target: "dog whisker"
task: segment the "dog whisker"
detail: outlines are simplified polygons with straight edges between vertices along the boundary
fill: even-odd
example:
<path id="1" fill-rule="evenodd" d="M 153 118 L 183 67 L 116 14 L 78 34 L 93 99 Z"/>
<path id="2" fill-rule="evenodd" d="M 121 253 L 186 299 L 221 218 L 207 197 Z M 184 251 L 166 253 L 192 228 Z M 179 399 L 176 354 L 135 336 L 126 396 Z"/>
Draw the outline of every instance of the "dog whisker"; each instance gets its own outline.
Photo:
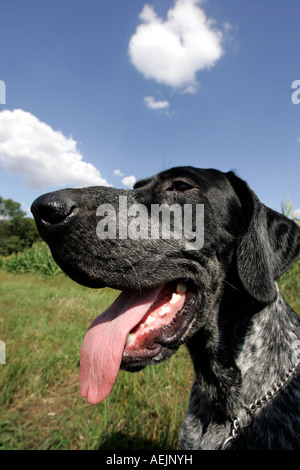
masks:
<path id="1" fill-rule="evenodd" d="M 130 266 L 131 267 L 135 277 L 137 284 L 137 289 L 140 293 L 142 292 L 142 288 L 141 283 L 139 279 L 138 274 L 135 269 L 132 263 L 128 259 L 124 257 L 124 259 Z"/>

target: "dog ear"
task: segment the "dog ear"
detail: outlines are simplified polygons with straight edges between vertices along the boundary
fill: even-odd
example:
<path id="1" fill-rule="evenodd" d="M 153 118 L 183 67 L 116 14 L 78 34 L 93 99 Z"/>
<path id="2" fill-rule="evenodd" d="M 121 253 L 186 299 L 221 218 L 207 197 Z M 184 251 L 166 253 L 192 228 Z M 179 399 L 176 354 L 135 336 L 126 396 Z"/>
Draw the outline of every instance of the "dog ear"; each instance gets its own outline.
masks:
<path id="1" fill-rule="evenodd" d="M 243 285 L 248 292 L 259 301 L 267 304 L 275 300 L 276 296 L 276 287 L 274 281 L 280 277 L 291 265 L 296 259 L 300 252 L 300 228 L 291 220 L 279 213 L 263 205 L 255 194 L 244 181 L 237 177 L 232 171 L 226 174 L 241 203 L 241 207 L 243 224 L 237 247 L 237 267 L 239 276 Z"/>

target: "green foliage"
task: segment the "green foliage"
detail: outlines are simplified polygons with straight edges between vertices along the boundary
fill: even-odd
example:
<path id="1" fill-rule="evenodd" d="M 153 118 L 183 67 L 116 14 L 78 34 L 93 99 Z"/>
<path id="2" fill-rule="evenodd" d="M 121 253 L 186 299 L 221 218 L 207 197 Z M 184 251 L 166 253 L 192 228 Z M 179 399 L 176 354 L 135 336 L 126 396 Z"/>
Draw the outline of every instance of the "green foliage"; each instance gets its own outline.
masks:
<path id="1" fill-rule="evenodd" d="M 27 214 L 26 213 L 20 209 L 21 205 L 20 203 L 16 202 L 11 199 L 8 199 L 4 200 L 0 195 L 0 216 L 6 218 L 12 218 L 16 216 L 20 216 L 23 217 Z"/>
<path id="2" fill-rule="evenodd" d="M 299 225 L 300 225 L 300 219 L 298 215 L 298 211 L 293 210 L 293 204 L 289 199 L 288 197 L 287 197 L 285 202 L 282 202 L 281 204 L 281 208 L 282 214 L 289 218 L 293 220 Z"/>
<path id="3" fill-rule="evenodd" d="M 0 258 L 0 268 L 10 272 L 21 273 L 31 273 L 38 272 L 44 275 L 52 276 L 63 272 L 55 262 L 51 254 L 49 247 L 43 242 L 36 242 L 31 247 L 26 249 L 21 252 L 15 253 L 7 257 Z"/>
<path id="4" fill-rule="evenodd" d="M 7 256 L 12 253 L 20 251 L 27 247 L 29 247 L 40 238 L 34 221 L 32 218 L 26 217 L 26 213 L 19 208 L 21 208 L 21 204 L 10 199 L 4 200 L 0 195 L 0 256 Z"/>

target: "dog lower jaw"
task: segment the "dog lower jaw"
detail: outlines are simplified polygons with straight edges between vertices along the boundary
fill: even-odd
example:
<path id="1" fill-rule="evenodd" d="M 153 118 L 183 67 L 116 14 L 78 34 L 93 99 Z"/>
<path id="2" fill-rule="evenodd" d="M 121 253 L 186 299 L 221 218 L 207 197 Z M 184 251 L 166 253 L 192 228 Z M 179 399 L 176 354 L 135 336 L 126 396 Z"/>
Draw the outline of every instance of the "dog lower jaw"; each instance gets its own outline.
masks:
<path id="1" fill-rule="evenodd" d="M 185 334 L 196 310 L 196 294 L 190 283 L 186 283 L 186 291 L 179 293 L 177 289 L 178 282 L 172 281 L 142 291 L 130 290 L 123 291 L 110 307 L 97 317 L 90 326 L 83 340 L 80 357 L 80 393 L 92 404 L 100 403 L 109 395 L 115 383 L 120 366 L 132 371 L 140 369 L 148 364 L 154 364 L 170 357 L 184 340 Z M 126 348 L 128 334 L 132 333 L 140 328 L 141 322 L 145 322 L 154 315 L 156 330 L 150 331 L 152 327 L 152 321 L 138 338 L 133 348 Z M 165 313 L 164 306 L 170 308 L 169 312 Z M 160 313 L 164 314 L 162 320 Z"/>
<path id="2" fill-rule="evenodd" d="M 122 358 L 121 369 L 134 372 L 142 369 L 148 365 L 159 363 L 167 359 L 175 353 L 188 336 L 188 332 L 193 321 L 197 303 L 196 293 L 192 292 L 188 292 L 186 296 L 185 302 L 181 309 L 177 312 L 175 317 L 170 323 L 155 330 L 150 330 L 143 340 L 141 346 L 133 348 L 129 345 L 125 346 Z"/>
<path id="3" fill-rule="evenodd" d="M 153 365 L 162 363 L 169 359 L 173 355 L 176 353 L 180 346 L 179 344 L 173 349 L 167 348 L 160 345 L 159 350 L 153 357 L 143 358 L 142 357 L 138 358 L 133 358 L 124 360 L 121 362 L 120 369 L 124 371 L 131 372 L 137 372 L 145 368 L 149 365 Z"/>

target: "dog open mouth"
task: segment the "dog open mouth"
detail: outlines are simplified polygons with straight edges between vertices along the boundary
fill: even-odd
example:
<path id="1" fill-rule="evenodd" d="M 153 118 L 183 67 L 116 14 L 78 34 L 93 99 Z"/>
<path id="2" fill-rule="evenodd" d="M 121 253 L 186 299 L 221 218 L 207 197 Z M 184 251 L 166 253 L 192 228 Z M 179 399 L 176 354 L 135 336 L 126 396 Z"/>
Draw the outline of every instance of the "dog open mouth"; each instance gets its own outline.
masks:
<path id="1" fill-rule="evenodd" d="M 146 289 L 141 292 L 133 290 L 123 291 L 110 307 L 94 320 L 85 336 L 81 349 L 80 366 L 80 391 L 82 396 L 87 398 L 92 405 L 104 400 L 111 391 L 115 382 L 120 366 L 124 365 L 129 368 L 131 364 L 144 366 L 157 356 L 162 355 L 165 349 L 176 349 L 185 335 L 193 317 L 196 301 L 196 295 L 184 281 L 177 282 L 173 281 L 153 288 Z"/>

